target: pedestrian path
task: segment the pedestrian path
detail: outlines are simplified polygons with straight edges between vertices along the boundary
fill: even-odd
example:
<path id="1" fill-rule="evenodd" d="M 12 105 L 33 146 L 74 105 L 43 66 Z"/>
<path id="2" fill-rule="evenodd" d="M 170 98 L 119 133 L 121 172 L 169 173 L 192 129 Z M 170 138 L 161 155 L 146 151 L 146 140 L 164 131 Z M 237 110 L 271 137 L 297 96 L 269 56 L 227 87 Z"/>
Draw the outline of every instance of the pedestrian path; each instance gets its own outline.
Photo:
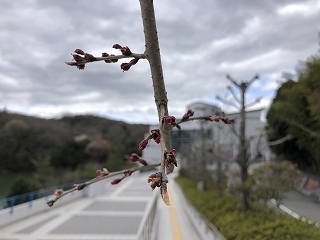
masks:
<path id="1" fill-rule="evenodd" d="M 173 173 L 173 174 L 168 175 L 169 182 L 168 185 L 168 189 L 171 205 L 167 207 L 160 198 L 158 206 L 160 216 L 158 234 L 156 239 L 175 240 L 200 240 L 200 239 L 185 212 L 182 205 L 181 199 L 178 198 L 177 191 L 177 186 L 173 178 L 177 175 Z"/>
<path id="2" fill-rule="evenodd" d="M 320 224 L 320 203 L 314 201 L 308 197 L 304 195 L 299 192 L 293 190 L 287 193 L 285 199 L 283 200 L 282 205 L 286 207 L 288 212 L 289 211 L 290 211 L 299 218 L 301 217 L 310 220 L 314 221 Z"/>
<path id="3" fill-rule="evenodd" d="M 118 185 L 111 185 L 110 182 L 106 182 L 107 186 L 105 194 L 91 198 L 81 198 L 80 200 L 57 207 L 53 206 L 45 212 L 6 226 L 0 229 L 0 239 L 13 240 L 20 240 L 71 239 L 75 239 L 79 240 L 84 239 L 114 239 L 136 239 L 140 224 L 148 205 L 152 199 L 153 193 L 148 186 L 146 178 L 138 175 L 126 179 Z"/>
<path id="4" fill-rule="evenodd" d="M 190 240 L 198 240 L 199 238 L 185 214 L 179 201 L 174 191 L 174 183 L 172 179 L 168 185 L 172 206 L 165 205 L 159 195 L 158 189 L 152 191 L 147 181 L 148 173 L 134 174 L 117 185 L 111 185 L 110 182 L 106 182 L 107 186 L 103 189 L 104 193 L 98 196 L 84 198 L 59 206 L 53 206 L 46 211 L 0 228 L 0 240 L 7 240 L 88 240 L 113 239 L 130 240 L 137 239 L 137 237 L 143 227 L 143 222 L 153 221 L 153 218 L 145 219 L 147 211 L 150 211 L 151 204 L 157 200 L 157 214 L 151 225 L 156 227 L 157 231 L 155 237 L 156 239 L 177 240 L 181 239 Z"/>

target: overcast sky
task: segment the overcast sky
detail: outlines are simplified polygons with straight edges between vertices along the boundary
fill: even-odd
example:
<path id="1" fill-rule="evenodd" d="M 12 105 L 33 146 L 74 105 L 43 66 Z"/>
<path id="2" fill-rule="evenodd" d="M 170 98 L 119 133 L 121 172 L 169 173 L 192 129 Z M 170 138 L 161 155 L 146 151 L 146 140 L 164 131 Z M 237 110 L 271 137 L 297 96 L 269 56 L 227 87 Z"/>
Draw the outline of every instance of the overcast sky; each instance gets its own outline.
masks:
<path id="1" fill-rule="evenodd" d="M 157 116 L 149 67 L 146 60 L 141 60 L 130 71 L 122 73 L 119 65 L 126 59 L 112 65 L 101 62 L 87 64 L 84 71 L 66 65 L 64 61 L 72 61 L 71 54 L 77 47 L 98 57 L 103 52 L 119 54 L 118 50 L 112 49 L 113 44 L 117 43 L 129 47 L 134 53 L 144 53 L 144 40 L 139 0 L 62 0 L 58 1 L 30 0 L 0 0 L 0 109 L 31 115 L 49 118 L 61 117 L 66 114 L 92 114 L 133 123 L 157 123 Z M 169 102 L 169 114 L 180 118 L 185 111 L 187 104 L 197 101 L 218 105 L 224 110 L 235 111 L 215 99 L 216 95 L 230 100 L 230 95 L 226 88 L 229 83 L 225 77 L 227 73 L 239 82 L 250 80 L 257 72 L 261 78 L 254 83 L 248 92 L 247 101 L 251 101 L 258 97 L 263 96 L 262 102 L 254 107 L 268 107 L 273 97 L 284 72 L 293 72 L 299 61 L 305 60 L 311 55 L 317 53 L 319 46 L 318 32 L 320 32 L 320 1 L 290 1 L 268 0 L 263 1 L 241 0 L 236 1 L 226 0 L 154 0 L 164 75 Z"/>

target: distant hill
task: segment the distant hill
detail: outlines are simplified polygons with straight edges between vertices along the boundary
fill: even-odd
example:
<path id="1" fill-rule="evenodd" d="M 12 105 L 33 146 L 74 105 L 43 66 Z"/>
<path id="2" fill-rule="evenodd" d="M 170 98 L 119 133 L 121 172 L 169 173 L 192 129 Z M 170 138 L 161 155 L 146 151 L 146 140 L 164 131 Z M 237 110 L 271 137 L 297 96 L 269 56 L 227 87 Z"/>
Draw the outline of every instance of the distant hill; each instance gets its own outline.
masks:
<path id="1" fill-rule="evenodd" d="M 71 154 L 76 149 L 81 149 L 78 151 L 83 151 L 82 147 L 76 146 L 78 141 L 90 141 L 97 138 L 101 138 L 109 142 L 114 148 L 120 156 L 130 155 L 133 152 L 138 152 L 138 145 L 148 130 L 148 125 L 140 124 L 129 124 L 122 121 L 118 121 L 90 115 L 66 116 L 60 119 L 46 119 L 2 111 L 0 114 L 0 165 L 8 167 L 12 172 L 19 164 L 18 171 L 21 167 L 30 168 L 30 158 L 38 155 L 36 154 L 46 154 L 53 158 L 58 158 L 59 154 Z"/>

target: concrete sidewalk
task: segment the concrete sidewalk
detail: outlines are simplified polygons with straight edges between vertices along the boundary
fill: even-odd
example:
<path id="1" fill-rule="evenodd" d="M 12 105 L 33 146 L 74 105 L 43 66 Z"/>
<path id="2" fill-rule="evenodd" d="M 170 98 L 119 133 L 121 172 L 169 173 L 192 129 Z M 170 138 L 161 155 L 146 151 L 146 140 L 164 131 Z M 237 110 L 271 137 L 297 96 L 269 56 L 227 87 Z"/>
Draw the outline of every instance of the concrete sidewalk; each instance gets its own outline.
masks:
<path id="1" fill-rule="evenodd" d="M 168 189 L 171 205 L 169 206 L 165 205 L 160 197 L 158 204 L 159 215 L 159 226 L 158 230 L 157 239 L 174 240 L 200 240 L 200 239 L 190 221 L 186 215 L 181 202 L 176 193 L 176 188 L 177 188 L 176 184 L 173 179 L 177 175 L 174 173 L 168 175 L 169 182 L 168 185 Z"/>
<path id="2" fill-rule="evenodd" d="M 167 206 L 161 199 L 158 189 L 152 191 L 147 181 L 148 176 L 152 173 L 143 173 L 141 174 L 134 174 L 117 185 L 111 185 L 110 181 L 105 183 L 105 188 L 100 190 L 104 193 L 98 196 L 84 198 L 59 206 L 48 207 L 47 211 L 10 224 L 0 228 L 0 240 L 7 240 L 86 240 L 113 239 L 130 240 L 137 239 L 137 235 L 147 209 L 154 197 L 158 198 L 157 209 L 157 214 L 153 226 L 158 227 L 157 235 L 157 239 L 176 240 L 182 239 L 189 240 L 198 240 L 199 238 L 193 227 L 186 216 L 179 200 L 175 193 L 174 186 L 173 176 L 169 176 L 170 182 L 168 187 L 170 195 L 171 206 Z"/>
<path id="3" fill-rule="evenodd" d="M 153 193 L 150 188 L 144 175 L 137 174 L 130 177 L 117 185 L 112 185 L 106 180 L 105 188 L 100 190 L 103 194 L 93 197 L 82 198 L 73 202 L 58 206 L 48 207 L 47 211 L 27 218 L 0 228 L 0 240 L 51 240 L 68 239 L 75 240 L 88 239 L 93 240 L 98 239 L 111 240 L 122 239 L 133 240 L 137 238 L 137 234 L 142 220 L 148 206 L 152 199 Z"/>
<path id="4" fill-rule="evenodd" d="M 301 217 L 303 217 L 313 221 L 315 221 L 320 224 L 320 203 L 314 201 L 308 197 L 297 191 L 294 190 L 287 193 L 285 198 L 282 202 L 282 205 Z"/>

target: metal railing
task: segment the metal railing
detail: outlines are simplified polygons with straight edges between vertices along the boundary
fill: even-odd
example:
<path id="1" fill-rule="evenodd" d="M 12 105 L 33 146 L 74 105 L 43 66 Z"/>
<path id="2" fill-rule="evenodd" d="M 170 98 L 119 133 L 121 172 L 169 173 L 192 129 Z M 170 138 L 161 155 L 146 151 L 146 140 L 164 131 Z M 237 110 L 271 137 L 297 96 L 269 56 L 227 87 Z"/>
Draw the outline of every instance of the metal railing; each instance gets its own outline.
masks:
<path id="1" fill-rule="evenodd" d="M 158 223 L 157 205 L 159 193 L 157 188 L 157 190 L 154 190 L 152 198 L 147 207 L 144 215 L 141 221 L 137 234 L 137 239 L 140 240 L 154 240 L 156 239 L 156 235 Z"/>
<path id="2" fill-rule="evenodd" d="M 0 209 L 10 208 L 10 213 L 13 214 L 15 206 L 25 203 L 29 202 L 29 207 L 31 208 L 33 204 L 33 201 L 37 199 L 44 198 L 48 201 L 49 196 L 51 196 L 56 189 L 59 189 L 68 190 L 74 187 L 74 184 L 81 182 L 84 182 L 85 180 L 84 181 L 80 181 L 74 182 L 69 183 L 51 187 L 30 192 L 23 194 L 18 195 L 9 197 L 8 198 L 0 199 Z"/>

